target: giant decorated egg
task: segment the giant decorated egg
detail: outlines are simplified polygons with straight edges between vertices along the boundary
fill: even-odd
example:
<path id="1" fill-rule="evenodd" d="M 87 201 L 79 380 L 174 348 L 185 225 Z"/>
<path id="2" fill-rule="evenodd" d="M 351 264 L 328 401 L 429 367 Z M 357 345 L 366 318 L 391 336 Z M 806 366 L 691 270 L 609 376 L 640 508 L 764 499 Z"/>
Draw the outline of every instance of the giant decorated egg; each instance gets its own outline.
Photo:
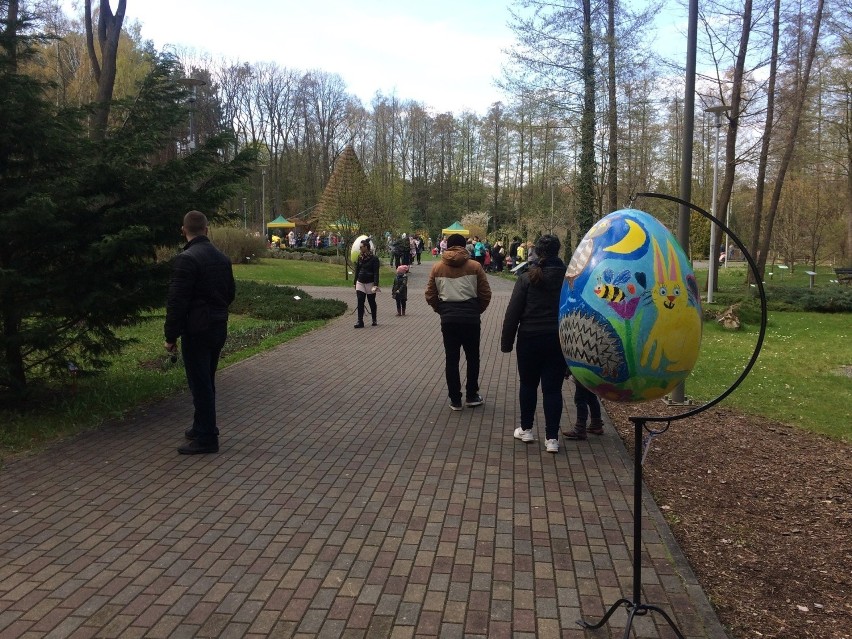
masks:
<path id="1" fill-rule="evenodd" d="M 695 275 L 684 252 L 671 232 L 654 217 L 640 210 L 626 209 L 611 213 L 596 223 L 583 238 L 569 263 L 560 299 L 559 334 L 563 353 L 575 379 L 604 399 L 625 402 L 646 401 L 664 396 L 687 377 L 697 361 L 702 331 L 702 309 Z"/>
<path id="2" fill-rule="evenodd" d="M 371 251 L 375 252 L 375 246 L 373 241 L 366 235 L 359 235 L 353 242 L 351 247 L 350 256 L 352 264 L 356 263 L 360 254 L 360 248 L 362 240 L 370 240 Z"/>

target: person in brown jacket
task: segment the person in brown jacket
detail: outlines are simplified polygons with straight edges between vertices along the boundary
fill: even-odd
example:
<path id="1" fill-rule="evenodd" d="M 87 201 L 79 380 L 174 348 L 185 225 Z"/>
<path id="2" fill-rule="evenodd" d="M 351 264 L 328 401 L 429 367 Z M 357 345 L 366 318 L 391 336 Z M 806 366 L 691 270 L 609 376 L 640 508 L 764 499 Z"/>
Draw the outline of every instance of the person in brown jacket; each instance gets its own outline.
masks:
<path id="1" fill-rule="evenodd" d="M 458 411 L 463 409 L 459 366 L 461 349 L 464 348 L 467 364 L 466 395 L 465 405 L 471 407 L 483 405 L 478 382 L 480 363 L 480 316 L 487 308 L 491 299 L 491 290 L 485 273 L 481 265 L 471 258 L 465 246 L 465 238 L 459 234 L 451 234 L 447 240 L 447 249 L 441 253 L 441 259 L 433 267 L 430 273 L 425 294 L 426 302 L 440 315 L 446 362 L 445 371 L 451 410 Z"/>

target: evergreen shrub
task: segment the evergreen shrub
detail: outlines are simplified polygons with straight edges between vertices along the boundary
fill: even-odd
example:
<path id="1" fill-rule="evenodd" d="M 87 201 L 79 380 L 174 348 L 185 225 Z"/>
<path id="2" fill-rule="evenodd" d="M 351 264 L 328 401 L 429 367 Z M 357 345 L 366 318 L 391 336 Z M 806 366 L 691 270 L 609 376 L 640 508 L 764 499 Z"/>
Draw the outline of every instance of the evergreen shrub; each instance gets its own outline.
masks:
<path id="1" fill-rule="evenodd" d="M 830 313 L 841 312 L 852 312 L 852 288 L 848 287 L 834 286 L 813 288 L 799 287 L 788 287 L 774 286 L 767 288 L 767 297 L 769 301 L 769 307 L 773 310 L 789 310 Z"/>
<path id="2" fill-rule="evenodd" d="M 852 287 L 834 285 L 811 289 L 802 287 L 766 286 L 767 310 L 774 311 L 839 313 L 852 312 Z M 743 301 L 745 306 L 753 303 L 755 309 L 759 309 L 757 298 L 744 300 L 742 293 L 719 292 L 713 299 L 717 304 L 728 305 Z"/>
<path id="3" fill-rule="evenodd" d="M 236 298 L 230 309 L 231 313 L 248 315 L 260 319 L 295 323 L 304 321 L 333 318 L 343 314 L 348 306 L 340 300 L 313 298 L 301 289 L 290 286 L 277 286 L 249 281 L 241 280 L 237 282 Z"/>

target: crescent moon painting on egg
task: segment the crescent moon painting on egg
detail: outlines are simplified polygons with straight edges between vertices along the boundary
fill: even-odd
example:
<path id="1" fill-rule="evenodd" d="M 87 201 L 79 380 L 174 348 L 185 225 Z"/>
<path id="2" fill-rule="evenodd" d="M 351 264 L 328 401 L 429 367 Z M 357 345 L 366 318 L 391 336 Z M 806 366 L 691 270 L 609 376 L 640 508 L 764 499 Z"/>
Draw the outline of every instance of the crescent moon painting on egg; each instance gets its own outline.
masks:
<path id="1" fill-rule="evenodd" d="M 605 251 L 623 254 L 630 254 L 642 247 L 646 243 L 648 238 L 646 233 L 638 223 L 630 219 L 625 219 L 628 229 L 626 235 L 613 245 L 604 248 Z"/>

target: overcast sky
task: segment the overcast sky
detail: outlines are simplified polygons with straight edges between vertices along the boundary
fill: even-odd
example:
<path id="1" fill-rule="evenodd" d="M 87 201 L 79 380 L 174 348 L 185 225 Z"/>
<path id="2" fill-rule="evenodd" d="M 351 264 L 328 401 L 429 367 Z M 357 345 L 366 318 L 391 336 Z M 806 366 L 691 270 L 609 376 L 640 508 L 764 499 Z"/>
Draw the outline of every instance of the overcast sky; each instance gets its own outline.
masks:
<path id="1" fill-rule="evenodd" d="M 127 0 L 126 24 L 141 22 L 143 38 L 153 40 L 157 48 L 175 45 L 242 62 L 275 62 L 281 66 L 301 70 L 319 69 L 341 75 L 348 89 L 368 105 L 377 91 L 422 103 L 438 112 L 462 113 L 466 108 L 483 115 L 494 101 L 507 99 L 493 84 L 501 76 L 502 50 L 510 47 L 514 39 L 507 25 L 509 18 L 508 3 L 501 0 Z M 671 43 L 679 39 L 677 33 L 668 32 L 659 40 Z M 676 12 L 678 3 L 670 2 Z"/>
<path id="2" fill-rule="evenodd" d="M 144 38 L 153 40 L 156 46 L 181 45 L 227 58 L 250 62 L 273 61 L 282 66 L 302 70 L 319 69 L 340 74 L 349 90 L 368 104 L 376 91 L 422 102 L 438 111 L 459 113 L 466 108 L 481 113 L 502 96 L 492 83 L 500 74 L 501 49 L 510 46 L 513 36 L 506 25 L 509 13 L 499 0 L 265 0 L 128 0 L 126 21 L 139 20 Z"/>

